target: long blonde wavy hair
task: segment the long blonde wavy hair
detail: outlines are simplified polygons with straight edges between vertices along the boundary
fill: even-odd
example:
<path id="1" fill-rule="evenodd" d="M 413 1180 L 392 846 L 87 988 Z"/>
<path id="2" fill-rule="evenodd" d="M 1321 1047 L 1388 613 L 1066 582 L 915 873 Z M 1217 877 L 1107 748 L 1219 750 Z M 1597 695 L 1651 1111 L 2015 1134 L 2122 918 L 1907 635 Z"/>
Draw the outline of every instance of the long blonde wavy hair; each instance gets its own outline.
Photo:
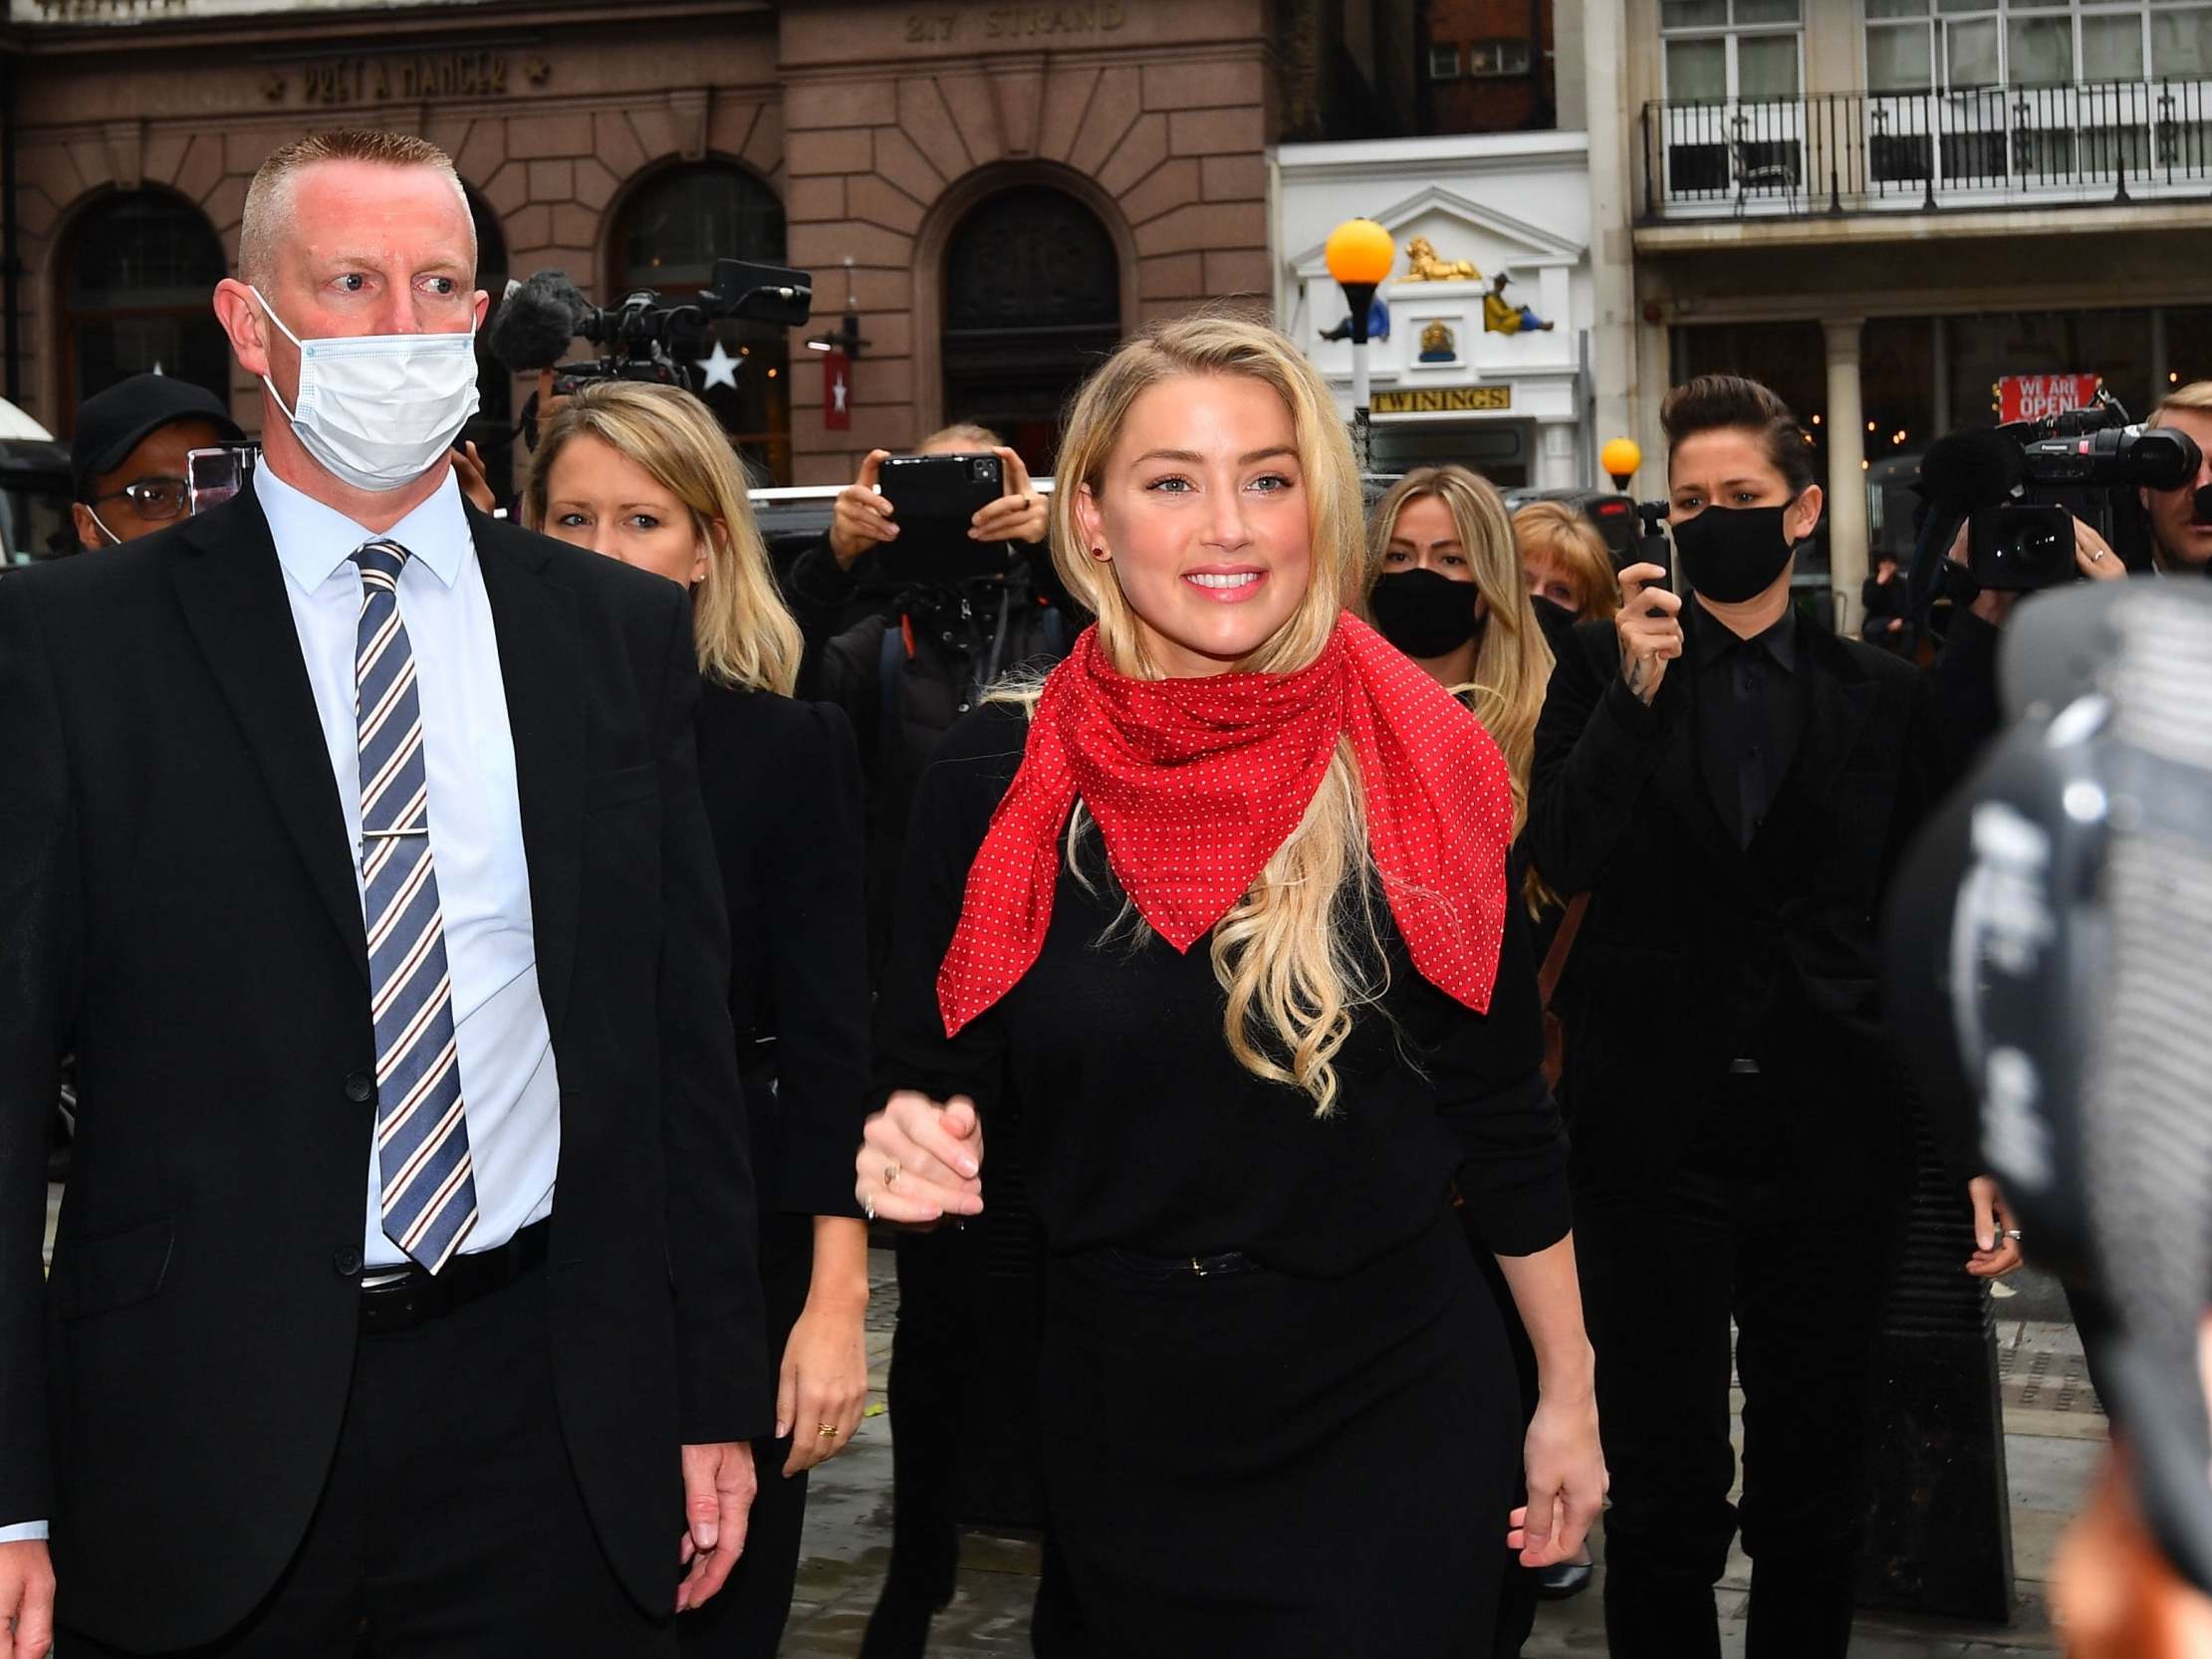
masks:
<path id="1" fill-rule="evenodd" d="M 1285 625 L 1234 669 L 1282 674 L 1308 666 L 1321 653 L 1346 605 L 1356 595 L 1361 556 L 1361 496 L 1352 453 L 1327 385 L 1297 349 L 1278 332 L 1243 315 L 1199 315 L 1154 326 L 1128 341 L 1083 384 L 1072 405 L 1059 455 L 1052 507 L 1052 553 L 1062 581 L 1098 620 L 1098 641 L 1113 668 L 1132 677 L 1162 678 L 1144 650 L 1139 622 L 1106 563 L 1092 560 L 1075 511 L 1083 487 L 1099 492 L 1136 400 L 1151 388 L 1187 375 L 1233 375 L 1259 380 L 1281 395 L 1292 416 L 1312 539 L 1310 586 Z M 1224 1036 L 1233 1057 L 1248 1073 L 1300 1089 L 1326 1117 L 1340 1092 L 1334 1064 L 1358 1010 L 1378 1000 L 1384 988 L 1363 793 L 1349 743 L 1343 739 L 1305 816 L 1210 936 L 1210 963 L 1225 994 Z M 1068 858 L 1079 875 L 1088 816 L 1079 801 L 1068 833 Z M 1010 686 L 1001 696 L 1034 705 L 1037 686 Z M 1126 925 L 1140 941 L 1144 924 L 1125 910 Z"/>
<path id="2" fill-rule="evenodd" d="M 1384 558 L 1400 513 L 1412 502 L 1433 496 L 1445 505 L 1487 613 L 1471 684 L 1458 689 L 1494 739 L 1508 764 L 1513 798 L 1513 827 L 1517 835 L 1525 819 L 1536 732 L 1555 659 L 1534 613 L 1512 520 L 1495 486 L 1458 464 L 1419 468 L 1402 476 L 1379 501 L 1370 518 L 1367 570 L 1361 592 L 1362 614 L 1371 617 L 1371 596 L 1376 581 L 1384 579 Z"/>
<path id="3" fill-rule="evenodd" d="M 711 412 L 696 396 L 676 386 L 607 380 L 586 386 L 566 397 L 541 431 L 524 497 L 524 521 L 534 530 L 544 529 L 550 475 L 562 447 L 578 436 L 595 437 L 647 472 L 686 508 L 694 533 L 709 549 L 705 576 L 693 591 L 694 640 L 702 676 L 725 686 L 793 694 L 802 654 L 802 634 L 779 593 L 751 506 L 741 463 Z"/>

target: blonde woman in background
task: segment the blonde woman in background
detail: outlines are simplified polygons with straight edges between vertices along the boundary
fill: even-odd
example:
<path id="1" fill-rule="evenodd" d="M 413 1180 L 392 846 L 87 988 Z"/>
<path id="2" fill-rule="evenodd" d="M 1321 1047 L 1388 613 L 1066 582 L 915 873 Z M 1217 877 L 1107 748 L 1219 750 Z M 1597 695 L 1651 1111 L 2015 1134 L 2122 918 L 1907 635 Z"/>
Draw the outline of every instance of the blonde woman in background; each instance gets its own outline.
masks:
<path id="1" fill-rule="evenodd" d="M 1047 1506 L 1095 1651 L 1159 1659 L 1426 1659 L 1485 1654 L 1507 1526 L 1521 1527 L 1515 1451 L 1522 1420 L 1512 1361 L 1451 1210 L 1452 1179 L 1489 1230 L 1541 1360 L 1543 1393 L 1525 1445 L 1527 1525 L 1509 1538 L 1537 1565 L 1579 1546 L 1604 1487 L 1563 1191 L 1563 1140 L 1543 1083 L 1533 970 L 1505 888 L 1513 794 L 1495 744 L 1431 681 L 1352 616 L 1364 567 L 1356 472 L 1327 387 L 1287 340 L 1248 319 L 1205 317 L 1160 326 L 1122 346 L 1078 394 L 1063 444 L 1054 505 L 1054 553 L 1064 580 L 1099 620 L 1041 687 L 988 704 L 954 728 L 920 786 L 878 1028 L 878 1111 L 857 1159 L 858 1195 L 883 1219 L 920 1225 L 983 1211 L 984 1133 L 1001 1080 L 1023 1103 L 1018 1157 L 1050 1259 L 1040 1393 Z"/>
<path id="2" fill-rule="evenodd" d="M 1537 726 L 1554 660 L 1536 610 L 1517 528 L 1495 486 L 1463 466 L 1443 465 L 1408 472 L 1379 500 L 1370 516 L 1367 608 L 1381 632 L 1468 706 L 1494 736 L 1511 769 L 1518 830 L 1523 818 Z M 1569 1598 L 1587 1588 L 1594 1574 L 1587 1544 L 1565 1560 L 1539 1567 L 1506 1566 L 1491 1647 L 1492 1659 L 1515 1659 L 1533 1628 L 1536 1600 Z M 1477 1265 L 1489 1279 L 1528 1401 L 1533 1402 L 1538 1384 L 1533 1351 L 1480 1230 L 1480 1216 L 1464 1211 Z M 1536 905 L 1551 899 L 1515 861 L 1513 889 Z M 1536 935 L 1538 957 L 1553 928 L 1549 924 Z M 1597 531 L 1574 514 L 1595 541 Z"/>
<path id="3" fill-rule="evenodd" d="M 761 1219 L 760 1261 L 772 1341 L 779 1353 L 776 1439 L 755 1444 L 760 1483 L 743 1554 L 723 1593 L 679 1622 L 685 1653 L 722 1659 L 766 1659 L 779 1647 L 795 1580 L 809 1470 L 849 1445 L 865 1405 L 866 1228 L 851 1191 L 851 1150 L 864 1115 L 868 1053 L 859 762 L 850 726 L 838 709 L 791 699 L 800 657 L 800 633 L 778 598 L 737 457 L 706 405 L 678 387 L 608 381 L 575 392 L 544 425 L 523 505 L 530 528 L 656 573 L 690 591 L 703 693 L 697 720 L 700 784 L 721 866 L 732 945 L 730 1000 L 745 1084 L 744 1111 Z M 638 810 L 616 801 L 585 804 L 587 812 Z M 594 619 L 577 618 L 589 640 Z"/>
<path id="4" fill-rule="evenodd" d="M 1516 832 L 1524 813 L 1534 736 L 1554 658 L 1533 612 L 1512 522 L 1495 487 L 1465 467 L 1447 465 L 1417 469 L 1401 478 L 1378 502 L 1371 516 L 1369 572 L 1364 601 L 1379 631 L 1442 685 L 1461 695 L 1499 745 L 1513 776 Z"/>
<path id="5" fill-rule="evenodd" d="M 1531 502 L 1514 513 L 1511 523 L 1531 593 L 1567 611 L 1573 620 L 1611 619 L 1618 606 L 1618 582 L 1609 552 L 1599 531 L 1581 510 L 1559 501 Z"/>

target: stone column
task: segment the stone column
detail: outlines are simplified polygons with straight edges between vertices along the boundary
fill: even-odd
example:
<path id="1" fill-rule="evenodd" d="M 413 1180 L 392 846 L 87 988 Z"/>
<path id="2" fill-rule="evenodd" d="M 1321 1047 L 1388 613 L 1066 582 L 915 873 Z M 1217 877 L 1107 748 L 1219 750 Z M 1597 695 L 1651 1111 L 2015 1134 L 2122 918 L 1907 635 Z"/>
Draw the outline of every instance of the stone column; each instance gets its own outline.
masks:
<path id="1" fill-rule="evenodd" d="M 1592 381 L 1594 438 L 1598 445 L 1615 436 L 1636 436 L 1641 392 L 1630 224 L 1636 186 L 1630 147 L 1641 132 L 1632 119 L 1627 81 L 1627 28 L 1621 5 L 1598 4 L 1570 9 L 1582 12 L 1582 79 L 1588 119 L 1592 224 L 1589 259 L 1593 281 L 1589 363 Z M 1647 495 L 1661 492 L 1650 483 L 1658 471 L 1638 478 L 1637 487 Z"/>
<path id="2" fill-rule="evenodd" d="M 1833 590 L 1837 596 L 1836 621 L 1839 633 L 1846 633 L 1858 620 L 1855 610 L 1869 563 L 1865 470 L 1865 432 L 1859 371 L 1863 318 L 1825 318 L 1823 325 L 1826 338 L 1829 465 L 1827 518 Z"/>

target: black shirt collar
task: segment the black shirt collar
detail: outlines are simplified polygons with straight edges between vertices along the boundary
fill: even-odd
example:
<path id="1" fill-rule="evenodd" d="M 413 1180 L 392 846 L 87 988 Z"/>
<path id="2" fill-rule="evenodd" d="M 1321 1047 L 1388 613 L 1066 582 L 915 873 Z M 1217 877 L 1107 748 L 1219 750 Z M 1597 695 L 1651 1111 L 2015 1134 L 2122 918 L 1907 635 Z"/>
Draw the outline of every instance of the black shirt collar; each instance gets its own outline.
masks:
<path id="1" fill-rule="evenodd" d="M 1708 611 L 1694 596 L 1685 607 L 1689 648 L 1694 667 L 1705 668 L 1741 648 L 1768 655 L 1783 671 L 1795 673 L 1797 651 L 1797 614 L 1793 603 L 1775 623 L 1749 639 L 1742 638 Z"/>

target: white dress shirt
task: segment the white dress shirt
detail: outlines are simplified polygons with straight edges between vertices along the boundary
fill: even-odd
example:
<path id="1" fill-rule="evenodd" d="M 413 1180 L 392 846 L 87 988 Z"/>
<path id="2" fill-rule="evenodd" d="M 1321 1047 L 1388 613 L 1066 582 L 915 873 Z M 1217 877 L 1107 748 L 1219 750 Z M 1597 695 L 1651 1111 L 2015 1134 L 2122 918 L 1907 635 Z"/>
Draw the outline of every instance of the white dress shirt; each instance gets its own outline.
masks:
<path id="1" fill-rule="evenodd" d="M 395 542 L 410 554 L 397 581 L 397 601 L 415 662 L 426 771 L 430 847 L 443 915 L 459 1069 L 480 1216 L 462 1253 L 488 1251 L 552 1212 L 559 1150 L 559 1091 L 548 1025 L 540 994 L 514 751 L 494 624 L 481 569 L 453 477 L 380 538 L 261 468 L 252 477 L 275 543 L 361 884 L 361 834 L 356 660 L 363 587 L 351 555 L 371 538 Z M 382 1231 L 379 1172 L 372 1147 L 365 1178 L 365 1263 L 369 1270 L 402 1266 L 406 1257 Z"/>

